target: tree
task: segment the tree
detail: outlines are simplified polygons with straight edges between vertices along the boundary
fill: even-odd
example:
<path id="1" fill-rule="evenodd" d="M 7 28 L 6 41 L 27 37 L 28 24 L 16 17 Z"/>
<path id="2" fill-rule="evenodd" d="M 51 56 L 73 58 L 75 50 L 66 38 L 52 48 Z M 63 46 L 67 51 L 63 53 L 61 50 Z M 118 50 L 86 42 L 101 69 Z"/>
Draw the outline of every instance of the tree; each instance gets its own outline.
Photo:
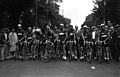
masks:
<path id="1" fill-rule="evenodd" d="M 65 18 L 61 15 L 59 13 L 59 7 L 61 6 L 56 3 L 61 2 L 63 1 L 61 0 L 48 0 L 49 2 L 50 3 L 46 4 L 46 0 L 0 0 L 0 25 L 3 27 L 10 27 L 14 26 L 12 27 L 17 27 L 18 22 L 19 23 L 23 23 L 22 24 L 25 29 L 29 26 L 33 27 L 34 26 L 36 25 L 36 13 L 37 15 L 37 26 L 42 27 L 50 21 L 52 25 L 57 25 L 61 23 L 70 23 L 70 19 Z M 6 20 L 10 22 L 6 22 L 10 25 L 3 26 L 5 25 L 3 21 L 7 21 Z M 36 4 L 37 6 L 37 12 L 36 9 Z M 6 19 L 3 18 L 6 17 Z M 37 1 L 37 5 L 36 3 Z M 5 13 L 7 14 L 4 14 Z"/>
<path id="2" fill-rule="evenodd" d="M 120 9 L 119 11 L 120 7 L 120 1 L 118 0 L 95 0 L 94 3 L 95 5 L 93 9 L 93 15 L 91 15 L 93 19 L 94 18 L 98 19 L 97 20 L 96 23 L 99 24 L 104 23 L 104 19 L 107 25 L 107 21 L 110 21 L 114 23 L 120 23 Z M 92 20 L 94 21 L 95 19 Z"/>

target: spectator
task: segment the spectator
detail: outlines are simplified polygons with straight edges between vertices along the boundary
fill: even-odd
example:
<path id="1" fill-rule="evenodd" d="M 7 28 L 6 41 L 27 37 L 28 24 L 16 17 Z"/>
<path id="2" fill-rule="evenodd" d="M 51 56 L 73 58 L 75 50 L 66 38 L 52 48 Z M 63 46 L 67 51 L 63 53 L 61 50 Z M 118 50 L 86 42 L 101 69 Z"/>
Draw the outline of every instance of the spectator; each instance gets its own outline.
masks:
<path id="1" fill-rule="evenodd" d="M 1 56 L 0 60 L 3 61 L 4 61 L 4 57 L 5 45 L 5 36 L 3 31 L 1 29 L 0 32 L 0 55 L 1 53 L 0 58 Z"/>
<path id="2" fill-rule="evenodd" d="M 14 28 L 11 29 L 13 30 L 9 33 L 9 37 L 10 47 L 10 52 L 12 57 L 15 57 L 15 54 L 14 56 L 17 46 L 18 45 L 16 45 L 18 41 L 18 38 L 17 33 L 16 33 Z"/>
<path id="3" fill-rule="evenodd" d="M 8 40 L 9 29 L 5 28 L 3 30 L 4 32 L 6 44 L 5 42 L 5 58 L 6 60 L 9 56 L 9 48 L 8 44 L 9 38 Z"/>

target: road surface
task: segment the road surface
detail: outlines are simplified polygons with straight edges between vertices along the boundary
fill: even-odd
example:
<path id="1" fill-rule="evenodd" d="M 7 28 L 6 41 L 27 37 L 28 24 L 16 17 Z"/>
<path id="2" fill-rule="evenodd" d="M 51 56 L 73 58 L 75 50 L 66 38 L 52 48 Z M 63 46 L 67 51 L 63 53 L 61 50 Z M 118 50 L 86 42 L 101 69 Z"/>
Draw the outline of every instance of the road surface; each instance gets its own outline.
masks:
<path id="1" fill-rule="evenodd" d="M 70 62 L 66 61 L 57 61 L 59 62 L 52 61 L 48 63 L 44 63 L 39 60 L 35 61 L 23 61 L 25 62 L 19 61 L 8 61 L 0 62 L 0 77 L 120 77 L 120 63 L 118 62 L 112 62 L 109 64 L 104 63 L 100 64 L 96 63 L 98 62 L 92 62 L 94 63 L 90 64 L 86 62 L 74 61 Z"/>

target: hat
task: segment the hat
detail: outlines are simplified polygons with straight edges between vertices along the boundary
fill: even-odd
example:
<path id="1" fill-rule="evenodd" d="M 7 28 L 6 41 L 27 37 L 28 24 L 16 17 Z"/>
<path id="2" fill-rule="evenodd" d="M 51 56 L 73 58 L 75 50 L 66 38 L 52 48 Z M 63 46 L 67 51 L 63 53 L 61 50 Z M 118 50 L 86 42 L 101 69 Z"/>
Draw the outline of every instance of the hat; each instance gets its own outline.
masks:
<path id="1" fill-rule="evenodd" d="M 97 26 L 92 26 L 92 29 L 95 29 L 96 27 Z"/>
<path id="2" fill-rule="evenodd" d="M 5 32 L 9 32 L 9 29 L 5 28 L 2 30 Z"/>
<path id="3" fill-rule="evenodd" d="M 18 24 L 19 27 L 21 27 L 21 24 Z"/>
<path id="4" fill-rule="evenodd" d="M 88 28 L 87 25 L 84 25 L 83 28 Z"/>
<path id="5" fill-rule="evenodd" d="M 30 27 L 28 27 L 28 29 L 33 29 Z"/>

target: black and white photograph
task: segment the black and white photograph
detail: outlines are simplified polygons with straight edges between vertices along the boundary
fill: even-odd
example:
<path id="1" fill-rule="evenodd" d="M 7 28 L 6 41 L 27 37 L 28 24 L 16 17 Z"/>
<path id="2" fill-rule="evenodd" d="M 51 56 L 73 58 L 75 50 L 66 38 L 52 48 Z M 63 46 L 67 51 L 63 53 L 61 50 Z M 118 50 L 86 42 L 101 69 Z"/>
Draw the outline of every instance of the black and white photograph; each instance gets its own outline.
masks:
<path id="1" fill-rule="evenodd" d="M 0 0 L 0 77 L 120 77 L 120 0 Z"/>

